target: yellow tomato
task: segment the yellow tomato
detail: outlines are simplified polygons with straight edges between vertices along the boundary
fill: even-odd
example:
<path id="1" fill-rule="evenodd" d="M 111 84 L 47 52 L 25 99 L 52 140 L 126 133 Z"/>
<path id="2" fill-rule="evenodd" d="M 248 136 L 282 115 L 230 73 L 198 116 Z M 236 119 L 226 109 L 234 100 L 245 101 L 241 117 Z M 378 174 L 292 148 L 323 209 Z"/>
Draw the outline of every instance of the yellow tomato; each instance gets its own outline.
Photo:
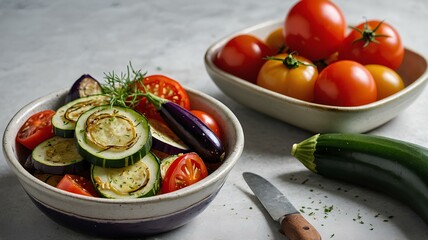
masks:
<path id="1" fill-rule="evenodd" d="M 403 81 L 399 74 L 390 68 L 382 65 L 373 64 L 365 65 L 365 66 L 370 73 L 373 77 L 376 83 L 377 87 L 377 100 L 379 100 L 387 97 L 402 90 L 405 86 Z"/>
<path id="2" fill-rule="evenodd" d="M 273 53 L 277 54 L 286 52 L 287 48 L 286 49 L 285 43 L 283 29 L 282 27 L 279 28 L 271 32 L 267 37 L 265 41 L 265 44 L 271 49 Z"/>
<path id="3" fill-rule="evenodd" d="M 318 75 L 318 71 L 315 65 L 309 60 L 301 56 L 294 56 L 291 54 L 279 54 L 267 61 L 262 67 L 259 72 L 257 80 L 257 85 L 276 92 L 302 100 L 312 102 L 314 98 L 314 85 Z"/>

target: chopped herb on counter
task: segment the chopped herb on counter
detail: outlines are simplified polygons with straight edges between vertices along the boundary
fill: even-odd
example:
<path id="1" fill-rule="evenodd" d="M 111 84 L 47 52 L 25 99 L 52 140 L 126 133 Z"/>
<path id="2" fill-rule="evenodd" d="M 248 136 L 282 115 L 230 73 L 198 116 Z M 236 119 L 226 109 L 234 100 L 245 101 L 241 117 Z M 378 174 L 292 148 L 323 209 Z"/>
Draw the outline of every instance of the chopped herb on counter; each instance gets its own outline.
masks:
<path id="1" fill-rule="evenodd" d="M 330 213 L 333 209 L 333 205 L 329 206 L 331 207 L 324 206 L 324 213 Z"/>

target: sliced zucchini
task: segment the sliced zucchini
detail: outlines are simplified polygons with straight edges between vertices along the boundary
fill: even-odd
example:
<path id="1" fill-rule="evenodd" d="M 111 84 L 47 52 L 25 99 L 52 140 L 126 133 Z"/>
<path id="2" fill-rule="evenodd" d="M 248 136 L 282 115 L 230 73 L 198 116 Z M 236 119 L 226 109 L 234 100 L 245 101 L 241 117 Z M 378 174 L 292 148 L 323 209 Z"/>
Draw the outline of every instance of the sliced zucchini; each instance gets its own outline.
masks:
<path id="1" fill-rule="evenodd" d="M 81 115 L 76 124 L 75 133 L 75 138 L 78 144 L 79 153 L 88 161 L 95 165 L 103 167 L 114 167 L 118 168 L 131 165 L 140 160 L 150 150 L 152 141 L 148 123 L 145 117 L 132 109 L 123 107 L 105 105 L 92 108 Z"/>
<path id="2" fill-rule="evenodd" d="M 178 155 L 171 155 L 165 158 L 161 161 L 160 166 L 161 175 L 162 181 L 165 177 L 166 173 L 168 169 L 172 163 L 173 162 L 180 156 Z"/>
<path id="3" fill-rule="evenodd" d="M 63 137 L 71 138 L 74 136 L 75 124 L 82 113 L 96 106 L 105 105 L 109 103 L 109 97 L 104 95 L 94 95 L 87 97 L 79 98 L 75 100 L 70 102 L 58 109 L 52 119 L 52 123 L 54 130 L 55 135 Z"/>
<path id="4" fill-rule="evenodd" d="M 83 157 L 79 154 L 75 143 L 72 138 L 64 138 L 55 136 L 39 144 L 33 151 L 31 155 L 32 162 L 35 169 L 40 171 L 44 173 L 55 174 L 77 173 L 77 172 L 81 171 L 84 167 Z"/>
<path id="5" fill-rule="evenodd" d="M 159 161 L 153 154 L 149 152 L 140 160 L 129 166 L 121 168 L 106 168 L 94 165 L 92 165 L 91 172 L 91 179 L 95 187 L 102 196 L 108 198 L 121 199 L 138 198 L 152 196 L 158 193 L 160 185 L 160 172 Z"/>

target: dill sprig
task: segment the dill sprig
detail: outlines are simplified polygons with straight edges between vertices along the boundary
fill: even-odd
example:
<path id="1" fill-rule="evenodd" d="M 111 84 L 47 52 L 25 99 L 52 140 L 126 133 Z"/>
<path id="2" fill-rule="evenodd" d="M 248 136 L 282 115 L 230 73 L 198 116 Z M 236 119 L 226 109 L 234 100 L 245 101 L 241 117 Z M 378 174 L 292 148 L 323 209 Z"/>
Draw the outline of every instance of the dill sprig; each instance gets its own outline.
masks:
<path id="1" fill-rule="evenodd" d="M 105 84 L 101 85 L 104 94 L 110 97 L 110 105 L 113 106 L 113 105 L 132 108 L 137 105 L 141 97 L 146 96 L 146 94 L 140 90 L 137 86 L 140 82 L 142 82 L 146 74 L 141 72 L 141 70 L 136 70 L 133 68 L 131 62 L 127 67 L 127 73 L 121 73 L 120 76 L 113 71 L 105 74 Z M 142 83 L 140 85 L 144 86 Z"/>

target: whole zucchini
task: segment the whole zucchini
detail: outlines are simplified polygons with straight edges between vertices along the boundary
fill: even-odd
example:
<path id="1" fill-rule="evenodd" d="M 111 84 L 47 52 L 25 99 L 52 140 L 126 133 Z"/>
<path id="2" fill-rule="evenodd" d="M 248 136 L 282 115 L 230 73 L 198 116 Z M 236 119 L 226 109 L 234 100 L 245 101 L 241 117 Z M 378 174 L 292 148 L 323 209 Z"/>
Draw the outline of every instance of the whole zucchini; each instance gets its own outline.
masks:
<path id="1" fill-rule="evenodd" d="M 341 180 L 365 186 L 383 192 L 400 200 L 405 203 L 417 213 L 428 225 L 428 149 L 418 145 L 394 139 L 378 136 L 363 134 L 330 133 L 328 134 L 317 134 L 297 144 L 293 145 L 291 154 L 304 164 L 311 171 L 323 176 Z"/>

